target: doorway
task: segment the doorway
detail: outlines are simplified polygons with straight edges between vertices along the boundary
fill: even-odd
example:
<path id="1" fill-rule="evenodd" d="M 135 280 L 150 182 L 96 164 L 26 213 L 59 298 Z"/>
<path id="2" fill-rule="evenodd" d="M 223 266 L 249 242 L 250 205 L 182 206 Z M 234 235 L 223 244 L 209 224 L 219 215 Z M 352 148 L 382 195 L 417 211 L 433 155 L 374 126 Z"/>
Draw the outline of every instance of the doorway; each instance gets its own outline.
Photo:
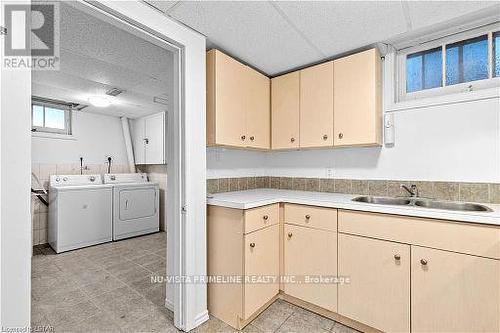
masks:
<path id="1" fill-rule="evenodd" d="M 173 75 L 176 88 L 172 98 L 174 112 L 168 114 L 166 147 L 167 171 L 168 176 L 166 213 L 167 229 L 167 276 L 187 276 L 204 275 L 206 270 L 205 257 L 205 155 L 204 64 L 205 42 L 202 36 L 171 21 L 145 4 L 138 2 L 122 2 L 102 4 L 91 2 L 71 3 L 72 7 L 89 14 L 174 53 L 174 68 Z M 30 223 L 26 220 L 30 213 L 24 209 L 23 211 L 9 212 L 10 217 L 27 222 L 22 229 L 11 227 L 8 223 L 2 225 L 2 256 L 14 250 L 7 240 L 8 235 L 16 234 L 17 240 L 21 239 L 26 246 L 21 259 L 16 264 L 2 260 L 2 289 L 4 289 L 3 281 L 9 281 L 5 267 L 16 275 L 25 277 L 12 282 L 23 286 L 17 290 L 18 295 L 2 294 L 2 304 L 9 304 L 15 296 L 19 301 L 15 315 L 2 305 L 2 325 L 17 327 L 29 325 L 29 295 L 25 295 L 29 288 L 29 273 L 26 269 L 31 250 Z M 208 317 L 206 309 L 206 286 L 202 284 L 190 285 L 183 283 L 166 284 L 165 304 L 174 312 L 174 323 L 177 328 L 188 330 L 204 322 Z M 2 68 L 2 102 L 2 120 L 8 120 L 14 106 L 6 98 L 22 100 L 24 105 L 31 104 L 31 83 L 26 72 L 15 75 L 5 75 Z M 2 144 L 2 181 L 4 180 L 3 165 L 5 154 L 10 153 L 10 162 L 19 161 L 20 166 L 16 171 L 29 170 L 31 151 L 29 147 L 31 133 L 25 133 L 31 117 L 22 117 L 17 120 L 24 120 L 23 126 L 9 129 L 2 121 L 2 143 L 5 134 L 11 139 L 19 138 L 18 154 L 8 151 Z M 2 206 L 6 207 L 10 202 L 16 204 L 27 199 L 29 191 L 23 192 L 18 196 L 2 197 Z M 27 178 L 21 177 L 26 186 Z M 12 88 L 18 89 L 16 93 L 12 93 Z M 17 86 L 8 84 L 17 81 Z M 2 186 L 2 192 L 7 188 Z M 19 109 L 19 102 L 15 109 Z"/>

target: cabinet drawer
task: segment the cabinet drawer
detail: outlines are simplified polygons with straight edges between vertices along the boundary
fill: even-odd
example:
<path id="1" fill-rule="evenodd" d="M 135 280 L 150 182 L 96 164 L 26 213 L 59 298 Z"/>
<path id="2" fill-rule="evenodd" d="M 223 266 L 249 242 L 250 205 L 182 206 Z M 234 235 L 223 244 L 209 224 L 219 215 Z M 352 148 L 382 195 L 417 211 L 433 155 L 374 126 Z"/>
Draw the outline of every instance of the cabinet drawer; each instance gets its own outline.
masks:
<path id="1" fill-rule="evenodd" d="M 340 210 L 338 214 L 338 224 L 339 232 L 347 233 L 410 244 L 487 257 L 496 259 L 500 259 L 500 227 L 440 220 L 383 214 Z"/>
<path id="2" fill-rule="evenodd" d="M 261 207 L 245 210 L 245 234 L 262 228 L 268 226 L 279 223 L 279 208 L 278 204 L 274 204 Z"/>
<path id="3" fill-rule="evenodd" d="M 287 204 L 285 206 L 285 223 L 294 224 L 315 228 L 333 231 L 337 231 L 337 209 L 325 208 L 303 205 Z"/>
<path id="4" fill-rule="evenodd" d="M 246 281 L 244 285 L 244 310 L 243 317 L 245 321 L 260 308 L 278 294 L 279 290 L 279 225 L 274 225 L 244 236 L 245 257 L 244 260 L 245 277 L 250 279 L 255 278 L 260 279 L 269 278 L 269 280 L 263 280 L 251 282 Z"/>

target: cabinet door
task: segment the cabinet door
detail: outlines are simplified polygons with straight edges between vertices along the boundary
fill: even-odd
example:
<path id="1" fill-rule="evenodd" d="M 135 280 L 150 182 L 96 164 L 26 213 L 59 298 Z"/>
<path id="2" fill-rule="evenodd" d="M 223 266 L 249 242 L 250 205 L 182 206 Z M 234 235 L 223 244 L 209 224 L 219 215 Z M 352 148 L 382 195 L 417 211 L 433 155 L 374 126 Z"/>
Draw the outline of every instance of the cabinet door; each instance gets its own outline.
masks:
<path id="1" fill-rule="evenodd" d="M 382 126 L 381 113 L 382 106 L 381 101 L 381 64 L 380 55 L 376 48 L 339 59 L 334 61 L 334 122 L 334 146 L 357 145 L 380 145 L 382 139 L 381 130 Z"/>
<path id="2" fill-rule="evenodd" d="M 333 117 L 334 112 L 333 103 L 333 62 L 326 63 L 307 68 L 300 71 L 300 147 L 318 147 L 333 146 Z"/>
<path id="3" fill-rule="evenodd" d="M 285 224 L 284 229 L 284 268 L 285 278 L 284 290 L 286 294 L 335 312 L 337 311 L 337 284 L 332 281 L 329 283 L 321 283 L 314 279 L 320 276 L 324 278 L 333 278 L 337 276 L 337 233 L 333 232 Z M 291 282 L 294 277 L 296 283 L 290 283 L 286 279 L 290 279 Z"/>
<path id="4" fill-rule="evenodd" d="M 338 295 L 338 312 L 347 317 L 358 321 L 385 332 L 410 332 L 410 246 L 403 244 L 343 234 L 338 234 L 338 262 L 339 276 L 350 277 L 350 284 L 339 284 Z"/>
<path id="5" fill-rule="evenodd" d="M 245 104 L 246 100 L 241 97 L 245 95 L 246 84 L 241 84 L 245 82 L 245 66 L 228 56 L 216 50 L 210 50 L 207 56 L 207 93 L 210 97 L 208 101 L 207 109 L 208 133 L 207 139 L 209 144 L 243 147 L 247 145 L 246 130 L 246 109 Z"/>
<path id="6" fill-rule="evenodd" d="M 270 100 L 270 79 L 250 68 L 246 66 L 244 80 L 245 94 L 243 99 L 245 103 L 246 115 L 246 146 L 251 148 L 264 149 L 270 149 L 271 125 Z"/>
<path id="7" fill-rule="evenodd" d="M 496 260 L 434 249 L 412 246 L 411 251 L 412 260 L 411 269 L 411 304 L 412 332 L 500 332 L 500 262 Z"/>
<path id="8" fill-rule="evenodd" d="M 263 278 L 268 277 L 275 280 L 246 282 L 244 288 L 244 320 L 247 319 L 272 298 L 278 294 L 279 288 L 279 225 L 275 225 L 262 229 L 244 236 L 245 256 L 245 276 L 250 279 L 255 278 Z"/>
<path id="9" fill-rule="evenodd" d="M 145 140 L 144 142 L 145 134 L 145 122 L 144 118 L 138 118 L 136 119 L 130 120 L 132 141 L 134 156 L 135 164 L 146 164 L 145 157 Z"/>
<path id="10" fill-rule="evenodd" d="M 272 149 L 286 149 L 299 148 L 299 117 L 300 74 L 299 71 L 273 78 L 271 81 L 271 92 L 272 134 Z"/>
<path id="11" fill-rule="evenodd" d="M 165 112 L 160 113 L 146 117 L 144 122 L 145 130 L 145 164 L 165 164 Z"/>

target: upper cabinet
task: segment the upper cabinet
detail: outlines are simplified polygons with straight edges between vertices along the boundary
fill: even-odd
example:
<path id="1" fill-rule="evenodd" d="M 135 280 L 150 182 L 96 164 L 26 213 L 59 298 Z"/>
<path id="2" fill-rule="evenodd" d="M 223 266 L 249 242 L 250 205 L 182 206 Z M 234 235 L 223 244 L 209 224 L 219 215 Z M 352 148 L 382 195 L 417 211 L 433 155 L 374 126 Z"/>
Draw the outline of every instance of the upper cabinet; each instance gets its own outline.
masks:
<path id="1" fill-rule="evenodd" d="M 382 144 L 381 122 L 382 107 L 381 96 L 381 58 L 377 49 L 371 49 L 366 51 L 338 59 L 334 61 L 333 80 L 334 87 L 333 91 L 334 115 L 334 146 L 352 146 L 361 145 L 366 146 Z"/>
<path id="2" fill-rule="evenodd" d="M 131 131 L 135 163 L 138 164 L 166 164 L 165 147 L 165 131 L 166 125 L 165 112 L 161 112 L 156 114 L 135 119 L 132 122 Z"/>
<path id="3" fill-rule="evenodd" d="M 333 146 L 333 129 L 334 113 L 333 90 L 334 88 L 333 61 L 307 68 L 300 71 L 300 148 L 329 147 Z"/>
<path id="4" fill-rule="evenodd" d="M 300 115 L 299 111 L 300 81 L 300 76 L 299 72 L 294 72 L 271 79 L 271 85 L 272 135 L 272 149 L 288 149 L 299 148 L 299 123 Z"/>
<path id="5" fill-rule="evenodd" d="M 278 150 L 290 149 L 352 146 L 373 146 L 382 144 L 381 61 L 377 48 L 365 51 L 270 79 L 217 50 L 212 50 L 207 53 L 207 145 L 212 146 L 227 146 L 231 147 Z"/>
<path id="6" fill-rule="evenodd" d="M 212 146 L 225 146 L 245 148 L 270 149 L 270 79 L 247 66 L 240 63 L 234 59 L 217 50 L 210 50 L 207 54 L 207 145 Z"/>

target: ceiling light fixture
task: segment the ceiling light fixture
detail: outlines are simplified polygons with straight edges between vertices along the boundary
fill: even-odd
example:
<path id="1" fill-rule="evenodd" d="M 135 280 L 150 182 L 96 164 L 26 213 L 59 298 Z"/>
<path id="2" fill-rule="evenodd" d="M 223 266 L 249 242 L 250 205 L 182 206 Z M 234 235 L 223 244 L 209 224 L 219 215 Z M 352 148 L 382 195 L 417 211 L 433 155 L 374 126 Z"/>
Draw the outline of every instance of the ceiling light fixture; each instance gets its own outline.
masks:
<path id="1" fill-rule="evenodd" d="M 92 96 L 88 98 L 89 103 L 96 107 L 107 107 L 112 104 L 111 100 L 108 97 L 104 96 Z"/>

